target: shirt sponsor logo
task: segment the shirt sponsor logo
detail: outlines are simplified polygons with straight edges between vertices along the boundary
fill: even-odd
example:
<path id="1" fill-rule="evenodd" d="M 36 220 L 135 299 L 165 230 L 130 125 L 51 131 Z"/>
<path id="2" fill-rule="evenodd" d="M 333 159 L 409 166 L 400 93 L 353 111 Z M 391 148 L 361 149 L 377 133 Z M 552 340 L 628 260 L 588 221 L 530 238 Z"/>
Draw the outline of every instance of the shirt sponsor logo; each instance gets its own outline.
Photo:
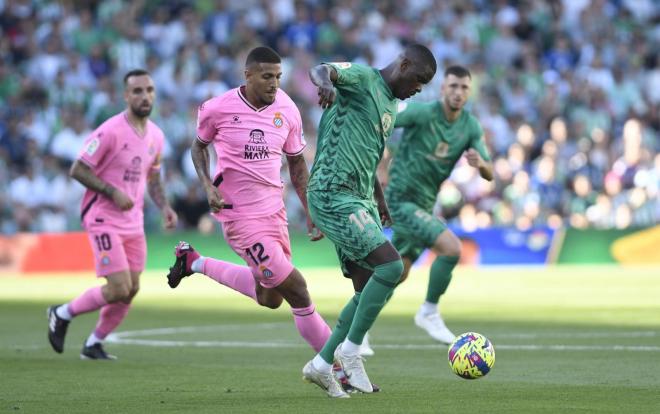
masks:
<path id="1" fill-rule="evenodd" d="M 124 181 L 131 182 L 136 183 L 134 182 L 139 182 L 141 174 L 141 164 L 142 162 L 141 157 L 137 156 L 131 160 L 131 164 L 129 168 L 125 170 L 123 178 Z"/>
<path id="2" fill-rule="evenodd" d="M 250 133 L 248 144 L 245 145 L 244 152 L 244 159 L 269 159 L 269 149 L 267 141 L 265 139 L 265 134 L 263 130 L 257 129 L 253 129 Z"/>
<path id="3" fill-rule="evenodd" d="M 274 113 L 273 124 L 276 128 L 278 128 L 282 127 L 283 123 L 282 114 L 279 112 Z"/>

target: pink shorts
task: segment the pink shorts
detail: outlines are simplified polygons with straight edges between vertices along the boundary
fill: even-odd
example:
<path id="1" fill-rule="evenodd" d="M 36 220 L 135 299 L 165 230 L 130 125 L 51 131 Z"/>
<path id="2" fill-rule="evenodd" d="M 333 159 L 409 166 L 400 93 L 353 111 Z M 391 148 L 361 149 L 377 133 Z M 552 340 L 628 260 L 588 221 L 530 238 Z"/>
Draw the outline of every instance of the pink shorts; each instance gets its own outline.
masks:
<path id="1" fill-rule="evenodd" d="M 119 234 L 107 231 L 88 231 L 88 235 L 92 248 L 94 257 L 96 272 L 98 277 L 104 277 L 110 274 L 126 270 L 133 272 L 140 272 L 144 270 L 147 250 L 145 237 L 144 233 L 132 234 Z"/>
<path id="2" fill-rule="evenodd" d="M 294 268 L 291 259 L 291 251 L 286 216 L 286 212 L 283 208 L 277 213 L 270 216 L 237 220 L 221 223 L 225 240 L 236 253 L 244 259 L 255 277 L 264 288 L 273 288 L 279 285 L 287 278 Z"/>

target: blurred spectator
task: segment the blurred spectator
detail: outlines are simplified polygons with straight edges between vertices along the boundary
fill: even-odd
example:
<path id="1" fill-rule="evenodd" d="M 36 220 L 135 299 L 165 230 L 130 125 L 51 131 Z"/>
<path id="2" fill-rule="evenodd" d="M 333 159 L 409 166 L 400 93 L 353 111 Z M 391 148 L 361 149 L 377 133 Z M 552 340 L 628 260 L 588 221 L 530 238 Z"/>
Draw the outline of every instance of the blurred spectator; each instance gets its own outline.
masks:
<path id="1" fill-rule="evenodd" d="M 54 136 L 50 148 L 50 153 L 62 161 L 64 165 L 70 165 L 78 156 L 83 146 L 84 141 L 91 132 L 87 125 L 83 111 L 78 108 L 73 108 L 65 112 L 64 119 L 65 127 Z"/>
<path id="2" fill-rule="evenodd" d="M 13 112 L 7 119 L 5 127 L 0 136 L 0 156 L 5 159 L 7 164 L 18 169 L 25 166 L 27 162 L 29 140 L 27 134 L 20 127 L 21 115 L 17 112 Z"/>
<path id="3" fill-rule="evenodd" d="M 39 229 L 38 222 L 38 218 L 45 203 L 48 194 L 50 190 L 45 176 L 35 173 L 34 169 L 30 163 L 26 163 L 24 167 L 20 169 L 18 176 L 11 181 L 9 185 L 9 197 L 14 215 L 13 218 L 19 231 L 33 231 Z"/>

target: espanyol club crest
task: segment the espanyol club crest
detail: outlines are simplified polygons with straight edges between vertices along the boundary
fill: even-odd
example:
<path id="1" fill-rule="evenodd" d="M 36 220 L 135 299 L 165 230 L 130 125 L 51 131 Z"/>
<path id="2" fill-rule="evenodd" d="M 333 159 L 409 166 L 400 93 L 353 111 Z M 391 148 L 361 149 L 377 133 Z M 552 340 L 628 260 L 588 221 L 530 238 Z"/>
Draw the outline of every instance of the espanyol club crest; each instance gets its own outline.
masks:
<path id="1" fill-rule="evenodd" d="M 273 123 L 276 128 L 278 128 L 282 127 L 283 123 L 283 120 L 282 115 L 279 111 L 274 114 Z"/>
<path id="2" fill-rule="evenodd" d="M 262 272 L 264 277 L 267 278 L 271 278 L 273 276 L 273 272 L 269 269 L 267 268 L 263 268 Z"/>

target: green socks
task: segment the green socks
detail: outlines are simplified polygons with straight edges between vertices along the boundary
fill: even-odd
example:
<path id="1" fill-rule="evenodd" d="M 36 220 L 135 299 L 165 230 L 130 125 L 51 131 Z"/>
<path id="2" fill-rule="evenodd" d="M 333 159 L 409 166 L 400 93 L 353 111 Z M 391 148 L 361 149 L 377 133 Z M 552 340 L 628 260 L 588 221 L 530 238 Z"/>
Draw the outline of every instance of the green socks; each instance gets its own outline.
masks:
<path id="1" fill-rule="evenodd" d="M 339 316 L 338 321 L 330 337 L 319 354 L 329 364 L 333 364 L 335 348 L 343 342 L 346 337 L 355 344 L 361 344 L 365 334 L 370 329 L 379 313 L 390 297 L 403 271 L 403 262 L 398 260 L 374 267 L 374 272 L 361 293 L 357 292 L 349 301 L 342 310 Z"/>
<path id="2" fill-rule="evenodd" d="M 356 292 L 354 296 L 349 301 L 341 311 L 336 325 L 331 335 L 322 349 L 319 354 L 323 359 L 330 364 L 332 364 L 334 360 L 334 352 L 337 346 L 344 340 L 347 335 L 360 300 L 361 292 Z"/>
<path id="3" fill-rule="evenodd" d="M 438 256 L 433 262 L 431 267 L 429 281 L 427 290 L 426 301 L 432 303 L 438 303 L 440 297 L 446 290 L 452 278 L 452 271 L 458 262 L 459 258 L 458 256 Z"/>
<path id="4" fill-rule="evenodd" d="M 348 334 L 348 340 L 356 344 L 361 344 L 364 336 L 371 327 L 381 310 L 385 305 L 401 276 L 403 271 L 403 263 L 400 259 L 396 261 L 387 263 L 375 267 L 374 272 L 364 288 L 357 308 L 355 312 L 354 320 L 350 327 Z"/>

